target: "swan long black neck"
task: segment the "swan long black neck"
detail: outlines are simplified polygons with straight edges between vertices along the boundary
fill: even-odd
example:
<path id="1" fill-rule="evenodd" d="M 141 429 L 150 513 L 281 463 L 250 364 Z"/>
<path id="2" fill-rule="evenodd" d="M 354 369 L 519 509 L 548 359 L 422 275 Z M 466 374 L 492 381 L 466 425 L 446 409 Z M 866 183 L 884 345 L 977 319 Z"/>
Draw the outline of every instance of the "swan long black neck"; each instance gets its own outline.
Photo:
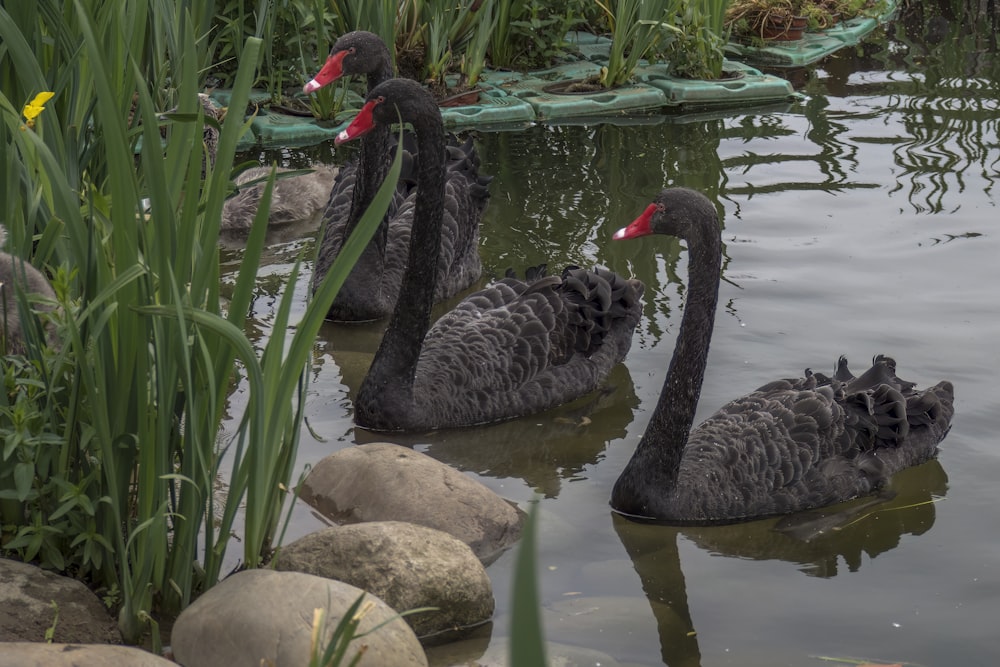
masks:
<path id="1" fill-rule="evenodd" d="M 361 139 L 359 162 L 359 175 L 355 186 L 350 215 L 345 234 L 350 234 L 372 201 L 375 194 L 387 175 L 391 160 L 391 154 L 388 148 L 390 137 L 390 128 L 386 125 L 378 124 Z M 366 42 L 365 47 L 372 55 L 364 60 L 361 69 L 366 75 L 367 89 L 369 93 L 378 85 L 392 78 L 394 74 L 390 53 L 384 43 L 375 34 L 356 32 L 354 39 L 361 39 Z M 376 239 L 380 237 L 384 246 L 385 231 L 383 227 L 376 235 Z"/>
<path id="2" fill-rule="evenodd" d="M 654 490 L 658 497 L 667 498 L 676 484 L 680 464 L 695 416 L 705 371 L 717 304 L 721 263 L 721 239 L 716 216 L 710 220 L 703 217 L 691 221 L 687 228 L 686 239 L 688 246 L 688 292 L 679 333 L 660 397 L 643 437 L 616 486 L 612 506 L 628 513 L 650 515 L 649 507 L 630 506 L 625 499 L 633 500 L 643 495 L 642 490 Z"/>
<path id="3" fill-rule="evenodd" d="M 372 202 L 378 189 L 384 182 L 391 164 L 392 153 L 390 149 L 391 130 L 387 125 L 378 124 L 361 139 L 358 161 L 358 168 L 348 220 L 344 228 L 344 243 L 353 231 Z M 377 279 L 383 269 L 388 232 L 389 211 L 387 212 L 378 228 L 356 263 L 356 269 L 349 274 L 348 283 Z M 381 83 L 394 77 L 389 51 L 382 44 L 375 68 L 368 71 L 366 77 L 369 92 Z"/>
<path id="4" fill-rule="evenodd" d="M 412 226 L 408 263 L 392 318 L 359 393 L 356 418 L 359 424 L 377 429 L 388 419 L 387 427 L 392 428 L 392 413 L 398 409 L 405 409 L 412 404 L 412 389 L 415 371 L 424 336 L 429 328 L 436 281 L 444 203 L 445 166 L 444 153 L 444 132 L 439 109 L 429 96 L 420 95 L 396 101 L 403 120 L 412 123 L 417 139 L 419 161 L 417 179 L 417 195 Z"/>

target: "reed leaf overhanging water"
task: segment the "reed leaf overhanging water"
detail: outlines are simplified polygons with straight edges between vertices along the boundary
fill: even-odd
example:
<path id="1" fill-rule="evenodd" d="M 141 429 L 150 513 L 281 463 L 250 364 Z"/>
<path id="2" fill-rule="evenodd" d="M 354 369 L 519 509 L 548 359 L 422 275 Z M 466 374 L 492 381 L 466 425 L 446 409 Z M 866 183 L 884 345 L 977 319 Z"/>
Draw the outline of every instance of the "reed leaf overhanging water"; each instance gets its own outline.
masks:
<path id="1" fill-rule="evenodd" d="M 230 114 L 222 125 L 214 167 L 205 154 L 198 92 L 201 66 L 195 23 L 188 14 L 174 15 L 171 3 L 43 0 L 0 12 L 0 34 L 7 48 L 0 56 L 0 129 L 7 151 L 0 172 L 5 221 L 12 233 L 12 246 L 53 276 L 60 304 L 56 348 L 46 348 L 36 335 L 26 360 L 3 358 L 7 405 L 0 404 L 0 430 L 5 436 L 4 458 L 36 473 L 29 481 L 0 476 L 4 549 L 87 578 L 119 611 L 119 626 L 126 641 L 136 642 L 160 614 L 173 615 L 221 577 L 231 536 L 240 532 L 244 565 L 258 565 L 270 550 L 294 463 L 301 416 L 301 385 L 317 330 L 338 287 L 386 208 L 399 162 L 354 236 L 289 336 L 296 270 L 282 300 L 274 334 L 259 357 L 243 332 L 264 239 L 267 211 L 263 205 L 247 241 L 245 260 L 226 309 L 219 300 L 219 224 L 223 201 L 228 196 L 235 146 L 246 126 L 241 114 Z M 250 403 L 232 443 L 218 443 L 229 390 L 238 372 L 248 378 Z M 244 109 L 262 52 L 262 41 L 253 37 L 245 43 L 230 106 Z M 180 120 L 169 125 L 166 145 L 161 145 L 159 103 L 152 95 L 175 96 Z M 56 93 L 28 128 L 19 109 L 41 89 Z M 231 474 L 222 494 L 215 491 L 222 468 Z M 170 80 L 172 90 L 151 89 L 148 82 Z M 149 34 L 169 29 L 171 37 L 154 42 Z M 170 72 L 149 73 L 169 62 Z"/>

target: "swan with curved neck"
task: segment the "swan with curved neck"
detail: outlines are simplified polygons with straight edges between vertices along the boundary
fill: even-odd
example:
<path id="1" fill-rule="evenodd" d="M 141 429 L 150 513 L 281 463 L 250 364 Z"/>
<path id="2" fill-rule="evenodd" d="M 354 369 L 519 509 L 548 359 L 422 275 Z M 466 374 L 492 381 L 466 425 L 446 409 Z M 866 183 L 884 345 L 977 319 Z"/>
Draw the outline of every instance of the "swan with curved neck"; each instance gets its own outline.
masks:
<path id="1" fill-rule="evenodd" d="M 803 378 L 777 380 L 731 402 L 691 431 L 705 370 L 718 297 L 721 263 L 720 224 L 715 206 L 699 192 L 682 188 L 665 189 L 633 223 L 615 233 L 614 239 L 627 239 L 658 233 L 679 237 L 687 242 L 689 280 L 684 315 L 660 398 L 638 447 L 615 484 L 610 502 L 614 509 L 626 515 L 675 523 L 731 523 L 825 506 L 872 493 L 885 484 L 895 472 L 931 459 L 948 431 L 953 414 L 953 385 L 945 380 L 923 391 L 896 376 L 894 360 L 878 355 L 870 369 L 855 379 L 842 356 L 832 377 L 806 372 Z"/>
<path id="2" fill-rule="evenodd" d="M 375 125 L 395 123 L 398 116 L 413 126 L 420 156 L 415 207 L 409 249 L 409 260 L 393 316 L 355 401 L 355 423 L 372 430 L 425 430 L 482 424 L 535 413 L 574 399 L 597 389 L 631 346 L 632 333 L 640 317 L 642 285 L 603 269 L 586 270 L 570 267 L 560 276 L 537 275 L 527 282 L 508 277 L 467 297 L 430 327 L 430 315 L 434 297 L 434 276 L 442 241 L 445 200 L 455 185 L 446 175 L 441 114 L 430 94 L 413 80 L 393 79 L 374 88 L 355 120 L 337 137 L 338 144 L 361 136 Z"/>
<path id="3" fill-rule="evenodd" d="M 328 314 L 328 319 L 339 321 L 362 321 L 388 317 L 396 303 L 405 266 L 415 197 L 412 172 L 419 159 L 419 151 L 410 150 L 404 173 L 386 216 L 339 292 Z M 478 174 L 479 159 L 470 140 L 461 145 L 448 145 L 448 180 L 466 184 L 457 186 L 465 195 L 448 201 L 444 235 L 448 241 L 442 250 L 436 280 L 435 302 L 446 299 L 471 286 L 482 275 L 478 248 L 479 223 L 489 196 L 487 188 L 490 178 Z M 323 280 L 348 237 L 360 220 L 386 176 L 395 146 L 388 123 L 372 127 L 362 139 L 358 161 L 345 166 L 332 188 L 323 218 L 326 230 L 321 242 L 313 275 L 314 288 Z M 308 94 L 346 75 L 366 75 L 369 92 L 381 83 L 393 77 L 391 58 L 385 43 L 373 32 L 355 31 L 341 36 L 334 44 L 322 69 L 303 89 Z M 445 151 L 443 142 L 436 150 Z"/>

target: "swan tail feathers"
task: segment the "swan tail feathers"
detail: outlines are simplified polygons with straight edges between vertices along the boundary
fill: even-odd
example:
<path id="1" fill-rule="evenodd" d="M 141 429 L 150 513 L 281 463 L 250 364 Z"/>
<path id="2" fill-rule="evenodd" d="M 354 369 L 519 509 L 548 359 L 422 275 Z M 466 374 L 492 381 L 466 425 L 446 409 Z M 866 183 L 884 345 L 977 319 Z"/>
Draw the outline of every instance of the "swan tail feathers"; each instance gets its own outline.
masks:
<path id="1" fill-rule="evenodd" d="M 601 266 L 588 271 L 575 266 L 568 266 L 562 273 L 559 292 L 567 310 L 567 326 L 573 341 L 569 347 L 589 357 L 604 343 L 605 338 L 619 322 L 625 321 L 630 331 L 636 326 L 641 313 L 641 296 L 645 287 L 639 281 L 628 280 Z"/>

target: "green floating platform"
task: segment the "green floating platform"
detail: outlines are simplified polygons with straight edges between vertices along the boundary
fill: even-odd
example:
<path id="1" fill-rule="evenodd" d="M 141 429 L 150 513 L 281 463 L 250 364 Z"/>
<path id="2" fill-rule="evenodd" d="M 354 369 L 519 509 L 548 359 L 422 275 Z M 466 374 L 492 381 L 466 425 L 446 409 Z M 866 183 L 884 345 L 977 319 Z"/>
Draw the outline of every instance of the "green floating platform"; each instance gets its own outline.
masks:
<path id="1" fill-rule="evenodd" d="M 882 23 L 891 19 L 897 10 L 897 1 L 890 0 L 886 11 L 877 17 L 858 17 L 844 21 L 824 31 L 807 32 L 802 39 L 784 42 L 776 41 L 768 41 L 763 46 L 731 42 L 727 45 L 726 50 L 729 56 L 752 64 L 775 67 L 803 67 L 817 62 L 846 46 L 855 45 L 878 27 Z"/>
<path id="2" fill-rule="evenodd" d="M 345 127 L 346 123 L 340 120 L 330 121 L 318 121 L 314 119 L 269 112 L 262 109 L 252 121 L 251 127 L 258 140 L 259 144 L 264 147 L 283 146 L 305 146 L 315 144 L 334 139 L 339 131 Z"/>
<path id="3" fill-rule="evenodd" d="M 566 78 L 556 82 L 531 77 L 503 85 L 503 90 L 508 94 L 528 102 L 534 110 L 537 120 L 553 120 L 583 116 L 603 116 L 663 107 L 666 103 L 666 95 L 659 89 L 644 84 L 632 84 L 609 90 L 576 94 L 572 93 L 560 93 L 549 90 L 554 83 L 566 83 Z"/>
<path id="4" fill-rule="evenodd" d="M 796 94 L 791 84 L 785 79 L 765 74 L 746 64 L 726 60 L 724 64 L 724 71 L 731 73 L 731 77 L 719 80 L 697 80 L 677 78 L 669 75 L 666 65 L 650 65 L 637 69 L 636 76 L 638 81 L 662 91 L 666 97 L 665 104 L 672 107 L 693 108 L 722 107 L 736 107 L 794 99 Z"/>
<path id="5" fill-rule="evenodd" d="M 504 125 L 526 125 L 536 120 L 535 110 L 530 103 L 508 93 L 500 88 L 481 84 L 482 91 L 476 104 L 440 108 L 445 127 L 456 127 L 475 126 L 481 128 Z"/>

